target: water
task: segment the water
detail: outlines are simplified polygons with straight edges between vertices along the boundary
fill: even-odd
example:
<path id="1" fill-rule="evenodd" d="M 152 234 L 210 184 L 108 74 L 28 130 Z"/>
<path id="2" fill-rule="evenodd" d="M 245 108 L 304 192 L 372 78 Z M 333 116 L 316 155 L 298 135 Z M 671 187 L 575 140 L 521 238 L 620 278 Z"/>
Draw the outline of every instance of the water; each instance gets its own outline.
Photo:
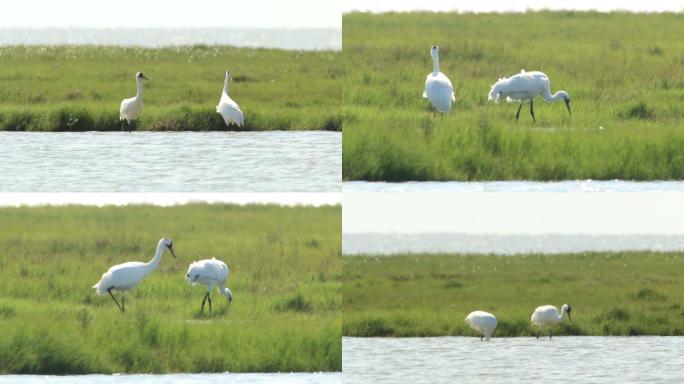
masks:
<path id="1" fill-rule="evenodd" d="M 0 192 L 250 192 L 339 192 L 341 187 L 341 132 L 304 131 L 300 132 L 98 132 L 72 133 L 0 132 Z"/>
<path id="2" fill-rule="evenodd" d="M 343 367 L 345 384 L 366 383 L 411 383 L 415 384 L 464 383 L 515 383 L 546 382 L 577 383 L 670 383 L 683 382 L 684 340 L 680 337 L 555 337 L 551 340 L 524 337 L 516 338 L 495 338 L 488 342 L 482 342 L 476 337 L 441 337 L 437 338 L 343 338 Z"/>
<path id="3" fill-rule="evenodd" d="M 585 252 L 650 251 L 684 251 L 684 235 L 650 235 L 628 234 L 624 235 L 560 234 L 526 235 L 494 234 L 432 233 L 426 234 L 343 234 L 343 255 L 369 254 L 389 256 L 395 254 L 414 253 L 412 254 L 429 253 L 491 254 L 510 255 L 536 253 L 553 254 L 561 254 Z"/>
<path id="4" fill-rule="evenodd" d="M 223 374 L 176 374 L 154 375 L 147 374 L 131 375 L 89 375 L 67 376 L 21 375 L 14 375 L 0 376 L 0 384 L 36 384 L 40 383 L 63 384 L 77 383 L 82 384 L 120 384 L 125 383 L 148 384 L 185 384 L 224 383 L 257 384 L 338 384 L 342 382 L 342 373 L 255 373 L 233 374 L 225 373 Z"/>
<path id="5" fill-rule="evenodd" d="M 34 29 L 24 28 L 20 29 L 0 29 L 0 45 L 81 45 L 85 44 L 100 45 L 135 46 L 154 47 L 201 44 L 212 45 L 229 45 L 243 47 L 257 47 L 296 50 L 341 50 L 342 44 L 341 30 L 333 28 L 327 29 L 250 29 L 204 28 L 181 29 L 163 28 L 131 28 L 109 29 L 79 28 L 54 28 Z"/>
<path id="6" fill-rule="evenodd" d="M 499 181 L 477 182 L 411 182 L 395 183 L 356 181 L 344 182 L 343 186 L 344 192 L 684 192 L 684 181 L 657 181 L 591 180 L 568 180 L 566 181 L 545 182 L 529 181 Z"/>

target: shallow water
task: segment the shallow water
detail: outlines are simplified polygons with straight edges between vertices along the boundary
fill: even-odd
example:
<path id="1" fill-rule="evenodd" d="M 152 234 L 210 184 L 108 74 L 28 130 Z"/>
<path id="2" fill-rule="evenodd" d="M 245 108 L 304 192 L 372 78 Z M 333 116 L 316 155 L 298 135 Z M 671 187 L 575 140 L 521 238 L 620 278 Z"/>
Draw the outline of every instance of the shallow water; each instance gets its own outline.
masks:
<path id="1" fill-rule="evenodd" d="M 223 373 L 225 374 L 193 374 L 139 375 L 89 375 L 67 376 L 21 375 L 0 376 L 0 384 L 18 383 L 23 384 L 48 383 L 69 384 L 73 383 L 86 384 L 118 384 L 125 383 L 148 384 L 185 384 L 220 383 L 268 384 L 272 383 L 293 384 L 340 384 L 342 380 L 342 373 L 257 373 L 235 374 Z"/>
<path id="2" fill-rule="evenodd" d="M 341 133 L 313 131 L 279 132 L 87 132 L 79 133 L 0 132 L 0 192 L 272 192 L 339 192 L 341 187 Z"/>
<path id="3" fill-rule="evenodd" d="M 210 45 L 229 45 L 243 47 L 257 47 L 296 50 L 342 50 L 341 29 L 244 29 L 212 28 L 173 29 L 169 28 L 129 28 L 107 29 L 80 28 L 10 29 L 0 29 L 0 45 L 80 45 L 84 44 L 101 45 L 133 46 L 154 47 L 203 44 Z"/>
<path id="4" fill-rule="evenodd" d="M 602 180 L 567 180 L 551 182 L 527 181 L 449 182 L 406 182 L 398 183 L 353 181 L 343 182 L 343 191 L 348 192 L 684 192 L 684 181 L 646 181 Z"/>
<path id="5" fill-rule="evenodd" d="M 672 383 L 684 381 L 684 372 L 681 365 L 684 360 L 684 338 L 678 337 L 555 337 L 551 340 L 525 337 L 515 338 L 495 338 L 488 342 L 482 342 L 478 337 L 442 337 L 438 338 L 343 338 L 343 367 L 345 384 L 366 383 L 430 383 L 527 383 L 531 382 L 594 383 L 623 383 L 627 382 L 654 383 Z"/>

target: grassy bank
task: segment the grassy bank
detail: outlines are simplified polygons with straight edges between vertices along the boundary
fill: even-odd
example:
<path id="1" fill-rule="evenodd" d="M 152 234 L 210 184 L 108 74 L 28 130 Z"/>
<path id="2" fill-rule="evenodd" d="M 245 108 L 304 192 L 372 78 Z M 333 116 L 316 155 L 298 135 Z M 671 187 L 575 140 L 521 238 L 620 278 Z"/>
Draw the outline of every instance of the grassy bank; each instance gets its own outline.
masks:
<path id="1" fill-rule="evenodd" d="M 343 96 L 345 120 L 343 174 L 345 180 L 506 180 L 523 179 L 546 180 L 577 179 L 680 179 L 684 177 L 684 47 L 684 14 L 654 14 L 551 12 L 534 12 L 523 14 L 390 13 L 376 15 L 356 13 L 343 15 L 343 59 L 345 74 Z M 500 77 L 519 73 L 520 69 L 544 71 L 550 78 L 552 91 L 565 90 L 571 95 L 573 115 L 569 116 L 563 103 L 548 104 L 539 98 L 535 104 L 536 123 L 532 122 L 527 103 L 518 123 L 514 120 L 518 103 L 495 104 L 486 100 L 491 86 Z M 429 49 L 432 44 L 440 44 L 440 68 L 453 82 L 457 100 L 450 114 L 435 118 L 422 96 L 426 75 L 433 69 Z"/>
<path id="2" fill-rule="evenodd" d="M 496 314 L 499 323 L 496 336 L 533 336 L 536 331 L 530 324 L 530 317 L 537 305 L 552 304 L 559 308 L 565 302 L 572 306 L 572 322 L 565 321 L 554 329 L 554 334 L 577 335 L 684 335 L 684 279 L 681 272 L 684 268 L 684 253 L 640 253 L 597 253 L 562 255 L 499 256 L 425 255 L 406 255 L 386 257 L 354 256 L 344 257 L 343 300 L 343 334 L 347 336 L 414 336 L 477 335 L 464 322 L 466 315 L 473 310 L 484 310 Z"/>
<path id="3" fill-rule="evenodd" d="M 229 87 L 230 96 L 237 101 L 245 115 L 245 130 L 341 130 L 341 118 L 339 108 L 341 88 L 339 51 L 310 52 L 207 46 L 198 46 L 157 49 L 122 47 L 68 46 L 31 47 L 3 46 L 0 51 L 0 130 L 57 131 L 82 131 L 89 130 L 114 131 L 123 129 L 119 119 L 119 106 L 122 99 L 136 96 L 135 72 L 141 71 L 152 80 L 144 83 L 144 108 L 137 126 L 137 130 L 198 130 L 226 130 L 225 124 L 215 109 L 222 92 L 225 69 L 233 71 L 233 81 Z"/>
<path id="4" fill-rule="evenodd" d="M 220 372 L 341 371 L 341 302 L 340 207 L 294 208 L 270 206 L 189 205 L 167 208 L 140 206 L 94 208 L 83 207 L 0 208 L 0 373 L 67 374 L 103 372 Z M 126 296 L 126 313 L 122 315 L 110 297 L 98 297 L 91 287 L 111 265 L 133 260 L 147 261 L 153 257 L 158 239 L 163 236 L 172 237 L 178 260 L 165 253 L 158 269 Z M 225 260 L 231 269 L 228 285 L 235 297 L 231 304 L 213 291 L 213 313 L 199 314 L 204 288 L 187 284 L 184 278 L 190 261 L 213 257 Z"/>

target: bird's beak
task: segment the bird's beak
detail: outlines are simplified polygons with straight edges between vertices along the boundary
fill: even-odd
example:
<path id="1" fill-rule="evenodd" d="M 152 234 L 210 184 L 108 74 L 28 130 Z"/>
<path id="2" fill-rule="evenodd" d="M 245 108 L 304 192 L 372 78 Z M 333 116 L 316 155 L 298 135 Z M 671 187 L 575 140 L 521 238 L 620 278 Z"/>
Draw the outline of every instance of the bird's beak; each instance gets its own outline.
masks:
<path id="1" fill-rule="evenodd" d="M 569 312 L 567 313 L 569 321 L 572 321 L 571 317 L 571 313 Z"/>
<path id="2" fill-rule="evenodd" d="M 148 78 L 144 75 L 140 76 L 144 79 L 149 81 L 151 79 Z"/>
<path id="3" fill-rule="evenodd" d="M 567 100 L 566 98 L 565 102 L 567 109 L 570 115 L 572 115 L 570 105 L 570 100 Z"/>
<path id="4" fill-rule="evenodd" d="M 167 247 L 171 254 L 174 258 L 177 258 L 173 249 L 172 246 L 167 246 Z"/>

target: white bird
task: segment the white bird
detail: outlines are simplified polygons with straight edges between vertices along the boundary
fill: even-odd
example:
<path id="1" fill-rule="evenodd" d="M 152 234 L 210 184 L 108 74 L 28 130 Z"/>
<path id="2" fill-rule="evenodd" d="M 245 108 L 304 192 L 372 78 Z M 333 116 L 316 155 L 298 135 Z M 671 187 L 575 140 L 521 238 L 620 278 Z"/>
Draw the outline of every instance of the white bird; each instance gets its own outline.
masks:
<path id="1" fill-rule="evenodd" d="M 569 113 L 571 116 L 570 101 L 570 97 L 568 93 L 564 91 L 559 91 L 552 95 L 550 91 L 550 82 L 548 76 L 542 72 L 537 71 L 527 72 L 521 69 L 521 72 L 509 78 L 504 77 L 500 79 L 491 87 L 488 100 L 498 102 L 505 97 L 507 101 L 519 101 L 520 105 L 516 114 L 516 121 L 518 120 L 523 101 L 530 100 L 530 112 L 533 119 L 536 123 L 533 107 L 533 100 L 538 95 L 542 95 L 547 102 L 552 102 L 560 100 L 564 100 Z"/>
<path id="2" fill-rule="evenodd" d="M 211 304 L 210 291 L 217 285 L 219 294 L 224 295 L 229 302 L 233 299 L 232 292 L 225 286 L 229 273 L 229 268 L 223 261 L 213 258 L 193 262 L 189 266 L 186 278 L 191 285 L 202 284 L 207 286 L 206 293 L 202 301 L 201 310 L 202 313 L 206 301 L 208 300 L 210 313 L 211 311 Z"/>
<path id="3" fill-rule="evenodd" d="M 135 97 L 122 100 L 120 107 L 120 121 L 126 120 L 130 131 L 130 125 L 133 120 L 137 119 L 142 110 L 143 103 L 142 102 L 142 79 L 150 80 L 144 76 L 142 72 L 137 72 L 136 74 L 137 92 Z"/>
<path id="4" fill-rule="evenodd" d="M 226 124 L 230 127 L 230 124 L 234 124 L 239 127 L 243 127 L 244 117 L 242 111 L 236 102 L 229 97 L 228 92 L 228 83 L 232 78 L 230 71 L 226 71 L 223 92 L 218 105 L 217 104 L 216 110 L 223 118 Z"/>
<path id="5" fill-rule="evenodd" d="M 557 307 L 550 305 L 546 305 L 537 307 L 531 317 L 531 322 L 538 327 L 537 338 L 538 339 L 541 331 L 546 328 L 550 328 L 563 320 L 563 317 L 566 313 L 570 322 L 571 320 L 571 308 L 568 304 L 564 304 L 559 314 Z M 550 330 L 549 336 L 552 337 L 552 330 Z"/>
<path id="6" fill-rule="evenodd" d="M 470 313 L 465 319 L 465 323 L 469 325 L 473 329 L 481 334 L 481 340 L 485 337 L 488 341 L 493 334 L 497 326 L 497 319 L 493 314 L 486 312 L 477 310 Z"/>
<path id="7" fill-rule="evenodd" d="M 103 295 L 105 292 L 109 293 L 121 311 L 125 313 L 125 307 L 123 291 L 133 290 L 144 278 L 156 269 L 162 257 L 163 251 L 167 248 L 175 259 L 176 257 L 172 247 L 172 240 L 164 238 L 159 240 L 154 258 L 147 263 L 141 262 L 128 262 L 112 266 L 108 271 L 103 274 L 99 282 L 92 287 L 96 289 L 98 295 Z M 120 306 L 112 292 L 112 290 L 122 291 L 121 298 L 122 302 Z"/>
<path id="8" fill-rule="evenodd" d="M 442 113 L 446 113 L 450 111 L 453 101 L 455 101 L 455 97 L 452 84 L 447 76 L 440 72 L 439 67 L 439 47 L 435 45 L 431 47 L 431 54 L 434 66 L 433 72 L 427 75 L 425 85 L 425 89 L 422 96 L 428 99 L 433 107 L 438 111 Z"/>

